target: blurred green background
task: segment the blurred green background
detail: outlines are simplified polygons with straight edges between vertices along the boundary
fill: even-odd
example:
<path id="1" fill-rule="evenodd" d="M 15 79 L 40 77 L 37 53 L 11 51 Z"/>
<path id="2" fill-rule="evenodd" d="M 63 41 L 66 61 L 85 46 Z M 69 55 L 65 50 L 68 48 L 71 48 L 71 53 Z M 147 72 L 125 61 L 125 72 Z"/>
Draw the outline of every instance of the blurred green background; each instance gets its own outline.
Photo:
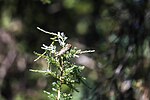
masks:
<path id="1" fill-rule="evenodd" d="M 87 77 L 87 84 L 91 87 L 90 89 L 83 85 L 79 85 L 78 88 L 81 92 L 73 94 L 73 100 L 150 100 L 150 90 L 150 0 L 0 0 L 0 100 L 48 100 L 47 96 L 41 91 L 45 90 L 49 91 L 51 87 L 49 83 L 53 80 L 36 73 L 29 72 L 29 69 L 45 69 L 46 63 L 42 59 L 37 62 L 32 61 L 37 57 L 32 53 L 35 51 L 42 53 L 41 47 L 43 43 L 46 44 L 50 44 L 50 35 L 41 32 L 35 27 L 39 27 L 51 32 L 65 32 L 66 36 L 69 37 L 68 42 L 81 49 L 96 49 L 95 53 L 88 55 L 83 55 L 74 61 L 80 65 L 85 65 L 86 67 L 83 73 L 83 76 Z"/>

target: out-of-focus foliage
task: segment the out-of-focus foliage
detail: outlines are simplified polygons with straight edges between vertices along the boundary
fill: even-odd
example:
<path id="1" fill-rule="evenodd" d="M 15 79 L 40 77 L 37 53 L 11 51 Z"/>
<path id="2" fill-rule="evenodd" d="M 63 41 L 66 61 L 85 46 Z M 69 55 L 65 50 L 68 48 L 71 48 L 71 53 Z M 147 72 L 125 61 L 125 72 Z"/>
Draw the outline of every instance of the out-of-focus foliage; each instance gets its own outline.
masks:
<path id="1" fill-rule="evenodd" d="M 41 66 L 45 66 L 45 60 L 40 60 L 37 64 L 33 63 L 34 56 L 32 52 L 35 50 L 42 51 L 37 49 L 44 43 L 49 43 L 49 35 L 44 35 L 36 30 L 37 25 L 38 26 L 47 30 L 56 32 L 59 31 L 64 31 L 70 39 L 69 41 L 80 48 L 92 48 L 96 49 L 95 57 L 85 56 L 81 56 L 77 62 L 86 65 L 87 69 L 84 73 L 87 78 L 88 76 L 88 83 L 93 89 L 88 89 L 82 86 L 81 93 L 81 100 L 105 100 L 109 99 L 112 100 L 116 99 L 123 100 L 129 100 L 133 99 L 140 100 L 149 100 L 150 68 L 150 20 L 150 0 L 50 0 L 51 4 L 47 4 L 47 0 L 4 0 L 0 0 L 0 68 L 0 86 L 1 98 L 7 99 L 34 100 L 43 100 L 46 96 L 42 94 L 41 89 L 46 88 L 49 83 L 46 79 L 38 75 L 33 74 L 28 71 L 32 66 L 38 67 Z M 40 1 L 46 1 L 45 5 Z"/>
<path id="2" fill-rule="evenodd" d="M 42 0 L 40 1 L 44 3 L 42 4 L 50 4 L 51 2 L 51 0 Z"/>

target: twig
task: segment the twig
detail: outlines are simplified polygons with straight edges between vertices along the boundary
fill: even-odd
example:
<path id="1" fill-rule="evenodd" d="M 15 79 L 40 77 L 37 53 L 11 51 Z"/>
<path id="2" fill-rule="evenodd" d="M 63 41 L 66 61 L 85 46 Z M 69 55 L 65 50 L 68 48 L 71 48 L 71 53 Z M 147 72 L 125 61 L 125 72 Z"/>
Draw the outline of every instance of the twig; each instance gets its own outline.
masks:
<path id="1" fill-rule="evenodd" d="M 45 33 L 57 36 L 57 34 L 52 32 L 49 32 L 45 30 L 38 27 L 37 28 L 37 29 Z"/>
<path id="2" fill-rule="evenodd" d="M 120 73 L 123 68 L 124 63 L 127 61 L 130 55 L 132 50 L 134 49 L 132 48 L 134 47 L 130 46 L 129 45 L 128 50 L 123 60 L 118 66 L 115 71 L 116 76 L 117 75 L 120 74 Z"/>

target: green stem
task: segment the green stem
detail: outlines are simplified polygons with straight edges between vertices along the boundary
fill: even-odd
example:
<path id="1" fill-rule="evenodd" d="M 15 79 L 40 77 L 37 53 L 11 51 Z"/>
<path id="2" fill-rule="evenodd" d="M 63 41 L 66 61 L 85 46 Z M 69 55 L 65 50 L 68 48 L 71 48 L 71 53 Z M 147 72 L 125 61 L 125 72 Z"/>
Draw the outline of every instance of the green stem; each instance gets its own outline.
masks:
<path id="1" fill-rule="evenodd" d="M 59 77 L 60 82 L 60 86 L 57 92 L 57 96 L 56 100 L 60 100 L 60 96 L 62 84 L 63 79 L 62 81 L 63 73 L 63 69 L 64 67 L 63 62 L 63 58 L 61 57 L 59 57 L 60 67 L 60 79 Z"/>

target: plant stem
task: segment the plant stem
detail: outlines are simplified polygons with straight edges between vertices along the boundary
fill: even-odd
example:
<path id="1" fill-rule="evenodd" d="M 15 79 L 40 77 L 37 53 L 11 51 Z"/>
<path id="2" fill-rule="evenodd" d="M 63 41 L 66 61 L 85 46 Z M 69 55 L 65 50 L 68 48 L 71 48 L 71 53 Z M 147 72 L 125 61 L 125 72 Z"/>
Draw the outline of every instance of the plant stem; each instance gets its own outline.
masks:
<path id="1" fill-rule="evenodd" d="M 60 90 L 59 88 L 56 100 L 60 100 Z"/>
<path id="2" fill-rule="evenodd" d="M 60 100 L 61 87 L 62 83 L 62 76 L 60 76 L 60 86 L 57 92 L 57 99 L 55 100 Z"/>
<path id="3" fill-rule="evenodd" d="M 59 77 L 60 82 L 60 86 L 57 93 L 57 97 L 56 100 L 60 100 L 60 96 L 62 83 L 63 71 L 64 66 L 63 63 L 63 58 L 60 57 L 59 59 L 60 65 L 60 79 Z"/>

